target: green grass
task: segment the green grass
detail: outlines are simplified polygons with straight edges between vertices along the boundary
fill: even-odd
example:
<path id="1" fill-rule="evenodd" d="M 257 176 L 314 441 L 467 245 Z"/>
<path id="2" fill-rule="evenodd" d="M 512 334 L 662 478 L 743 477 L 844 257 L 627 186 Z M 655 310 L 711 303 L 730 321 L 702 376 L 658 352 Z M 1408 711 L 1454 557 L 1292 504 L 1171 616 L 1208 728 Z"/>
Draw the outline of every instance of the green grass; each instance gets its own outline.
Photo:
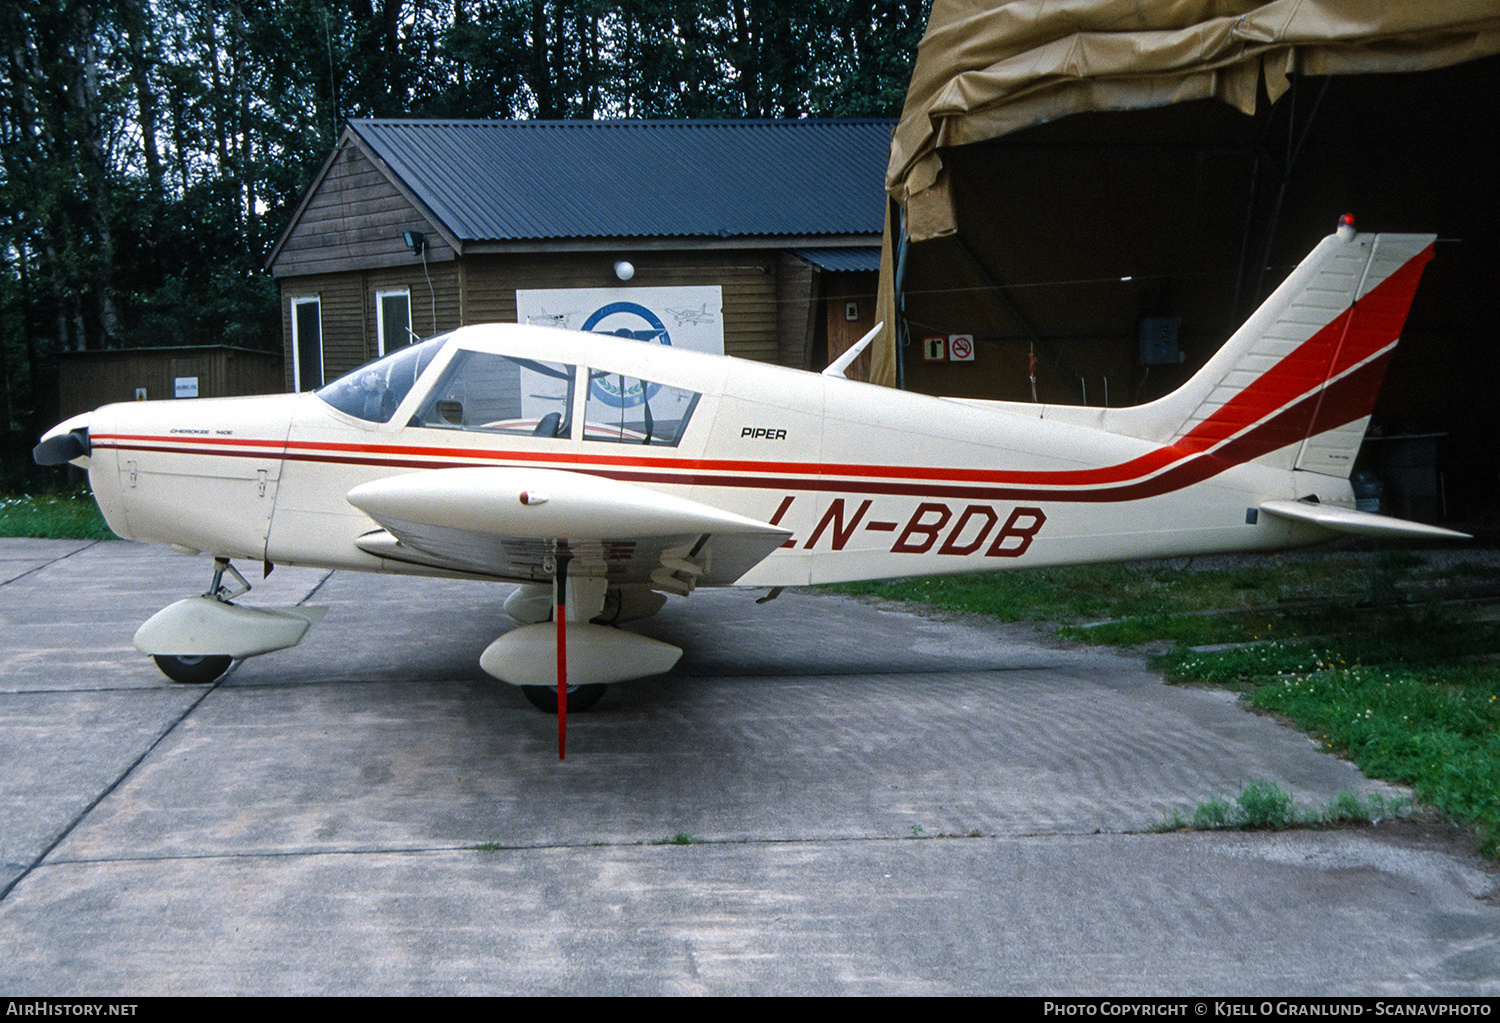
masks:
<path id="1" fill-rule="evenodd" d="M 1004 620 L 1058 623 L 1062 637 L 1112 645 L 1130 645 L 1158 641 L 1195 645 L 1254 641 L 1269 636 L 1314 634 L 1339 623 L 1349 606 L 1391 606 L 1403 603 L 1414 586 L 1440 589 L 1444 584 L 1494 574 L 1484 566 L 1462 565 L 1436 572 L 1417 571 L 1426 561 L 1403 550 L 1375 554 L 1343 555 L 1211 571 L 1193 571 L 1190 561 L 1109 564 L 845 584 L 835 587 L 843 592 L 922 602 L 942 609 L 984 614 Z"/>
<path id="2" fill-rule="evenodd" d="M 1431 662 L 1415 667 L 1400 661 L 1360 660 L 1355 642 L 1313 653 L 1306 648 L 1291 652 L 1292 670 L 1266 671 L 1278 657 L 1270 655 L 1264 665 L 1226 666 L 1226 659 L 1212 654 L 1170 655 L 1170 675 L 1182 681 L 1233 679 L 1245 689 L 1241 697 L 1251 707 L 1283 716 L 1316 738 L 1325 749 L 1349 758 L 1368 776 L 1411 786 L 1417 799 L 1477 828 L 1480 851 L 1489 858 L 1500 858 L 1500 665 Z"/>
<path id="3" fill-rule="evenodd" d="M 24 495 L 0 498 L 0 536 L 63 539 L 117 539 L 116 535 L 107 526 L 91 495 L 85 492 Z"/>
<path id="4" fill-rule="evenodd" d="M 1170 643 L 1174 648 L 1153 661 L 1175 681 L 1213 684 L 1237 689 L 1250 707 L 1283 716 L 1373 777 L 1411 786 L 1418 799 L 1477 829 L 1482 853 L 1500 859 L 1500 666 L 1473 661 L 1500 651 L 1500 625 L 1438 604 L 1444 588 L 1495 579 L 1493 568 L 1468 562 L 1431 570 L 1420 555 L 1394 550 L 1206 572 L 1170 562 L 1073 567 L 844 585 L 837 589 L 1015 621 L 1053 622 L 1063 638 L 1121 646 Z M 77 492 L 0 498 L 0 536 L 70 539 L 114 539 L 90 495 Z M 1183 822 L 1195 826 L 1243 826 L 1245 792 L 1237 803 L 1210 798 Z M 695 844 L 699 839 L 680 833 L 657 844 Z M 1196 653 L 1190 647 L 1239 643 L 1234 649 Z M 1275 820 L 1277 801 L 1272 793 L 1262 815 Z"/>
<path id="5" fill-rule="evenodd" d="M 1445 592 L 1498 578 L 1493 567 L 1467 562 L 1432 570 L 1418 553 L 1399 551 L 1348 554 L 1215 571 L 1194 571 L 1184 563 L 1093 566 L 848 586 L 839 589 L 1002 618 L 1056 623 L 1058 635 L 1095 644 L 1172 646 L 1152 661 L 1175 682 L 1207 683 L 1237 690 L 1248 707 L 1281 716 L 1315 737 L 1326 750 L 1351 759 L 1367 776 L 1410 786 L 1417 799 L 1476 829 L 1481 854 L 1500 859 L 1500 666 L 1489 662 L 1500 650 L 1500 623 L 1484 619 L 1480 610 L 1444 604 Z M 1271 784 L 1269 789 L 1248 787 L 1235 802 L 1218 796 L 1168 821 L 1176 827 L 1282 827 L 1310 819 Z M 1210 653 L 1190 648 L 1229 644 Z"/>
<path id="6" fill-rule="evenodd" d="M 651 841 L 650 844 L 655 846 L 666 845 L 675 845 L 679 846 L 688 845 L 703 844 L 702 839 L 685 832 L 678 832 L 671 836 Z"/>
<path id="7" fill-rule="evenodd" d="M 1191 830 L 1280 830 L 1291 827 L 1324 827 L 1376 822 L 1383 819 L 1407 815 L 1411 809 L 1410 801 L 1401 796 L 1388 800 L 1378 794 L 1363 798 L 1351 792 L 1341 792 L 1321 808 L 1305 808 L 1296 806 L 1290 794 L 1272 781 L 1260 779 L 1247 784 L 1234 800 L 1221 796 L 1216 796 L 1198 804 L 1190 817 L 1176 809 L 1147 829 L 1156 832 Z"/>

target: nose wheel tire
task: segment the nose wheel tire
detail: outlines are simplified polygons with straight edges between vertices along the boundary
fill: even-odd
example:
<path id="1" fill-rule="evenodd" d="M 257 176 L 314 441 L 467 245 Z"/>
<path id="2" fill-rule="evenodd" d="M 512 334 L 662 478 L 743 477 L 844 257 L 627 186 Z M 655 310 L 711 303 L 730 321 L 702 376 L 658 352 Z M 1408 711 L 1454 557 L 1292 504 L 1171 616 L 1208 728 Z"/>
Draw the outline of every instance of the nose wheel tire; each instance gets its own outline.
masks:
<path id="1" fill-rule="evenodd" d="M 608 685 L 600 683 L 568 687 L 566 710 L 571 713 L 587 710 L 597 703 L 604 693 Z M 520 687 L 527 700 L 535 707 L 545 713 L 556 714 L 558 709 L 557 692 L 555 687 L 529 685 Z"/>
<path id="2" fill-rule="evenodd" d="M 223 675 L 229 668 L 233 659 L 226 655 L 177 656 L 169 655 L 155 655 L 154 659 L 159 669 L 172 681 L 181 684 L 201 685 L 211 683 Z M 572 705 L 570 700 L 569 709 Z"/>

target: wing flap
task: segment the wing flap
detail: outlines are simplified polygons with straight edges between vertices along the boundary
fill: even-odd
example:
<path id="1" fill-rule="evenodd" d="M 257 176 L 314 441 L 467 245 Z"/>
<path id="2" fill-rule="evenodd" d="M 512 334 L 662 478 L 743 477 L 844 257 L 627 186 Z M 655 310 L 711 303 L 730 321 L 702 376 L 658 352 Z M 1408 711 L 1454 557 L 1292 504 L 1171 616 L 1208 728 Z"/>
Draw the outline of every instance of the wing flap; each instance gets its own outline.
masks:
<path id="1" fill-rule="evenodd" d="M 1312 523 L 1336 532 L 1373 536 L 1397 536 L 1434 539 L 1469 539 L 1471 535 L 1440 527 L 1347 508 L 1293 500 L 1270 500 L 1258 505 L 1261 511 L 1284 518 Z"/>

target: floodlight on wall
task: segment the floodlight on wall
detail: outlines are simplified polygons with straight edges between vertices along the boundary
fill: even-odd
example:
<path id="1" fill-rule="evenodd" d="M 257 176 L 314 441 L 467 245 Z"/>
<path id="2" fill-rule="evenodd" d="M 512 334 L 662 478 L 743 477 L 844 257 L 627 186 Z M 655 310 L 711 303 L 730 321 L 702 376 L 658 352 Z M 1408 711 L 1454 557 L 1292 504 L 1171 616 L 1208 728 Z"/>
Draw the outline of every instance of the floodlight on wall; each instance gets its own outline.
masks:
<path id="1" fill-rule="evenodd" d="M 621 260 L 614 263 L 614 270 L 615 274 L 620 281 L 628 281 L 633 278 L 635 271 L 633 264 L 627 261 Z"/>
<path id="2" fill-rule="evenodd" d="M 422 254 L 425 250 L 425 238 L 423 233 L 418 231 L 407 231 L 403 233 L 404 244 L 415 254 Z"/>

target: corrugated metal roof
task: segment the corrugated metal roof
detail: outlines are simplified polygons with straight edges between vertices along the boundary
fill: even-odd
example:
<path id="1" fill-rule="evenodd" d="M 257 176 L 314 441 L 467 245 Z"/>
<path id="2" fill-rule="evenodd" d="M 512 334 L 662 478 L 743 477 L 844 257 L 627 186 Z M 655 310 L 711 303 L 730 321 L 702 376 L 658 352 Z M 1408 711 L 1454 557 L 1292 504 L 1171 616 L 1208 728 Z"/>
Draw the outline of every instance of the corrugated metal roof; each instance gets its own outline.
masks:
<path id="1" fill-rule="evenodd" d="M 871 271 L 878 272 L 880 267 L 880 248 L 847 248 L 796 250 L 794 254 L 824 270 L 838 272 L 861 271 Z"/>
<path id="2" fill-rule="evenodd" d="M 463 121 L 371 119 L 350 121 L 350 128 L 460 240 L 483 241 L 578 238 L 805 236 L 881 233 L 885 208 L 883 178 L 894 120 L 703 121 Z"/>

